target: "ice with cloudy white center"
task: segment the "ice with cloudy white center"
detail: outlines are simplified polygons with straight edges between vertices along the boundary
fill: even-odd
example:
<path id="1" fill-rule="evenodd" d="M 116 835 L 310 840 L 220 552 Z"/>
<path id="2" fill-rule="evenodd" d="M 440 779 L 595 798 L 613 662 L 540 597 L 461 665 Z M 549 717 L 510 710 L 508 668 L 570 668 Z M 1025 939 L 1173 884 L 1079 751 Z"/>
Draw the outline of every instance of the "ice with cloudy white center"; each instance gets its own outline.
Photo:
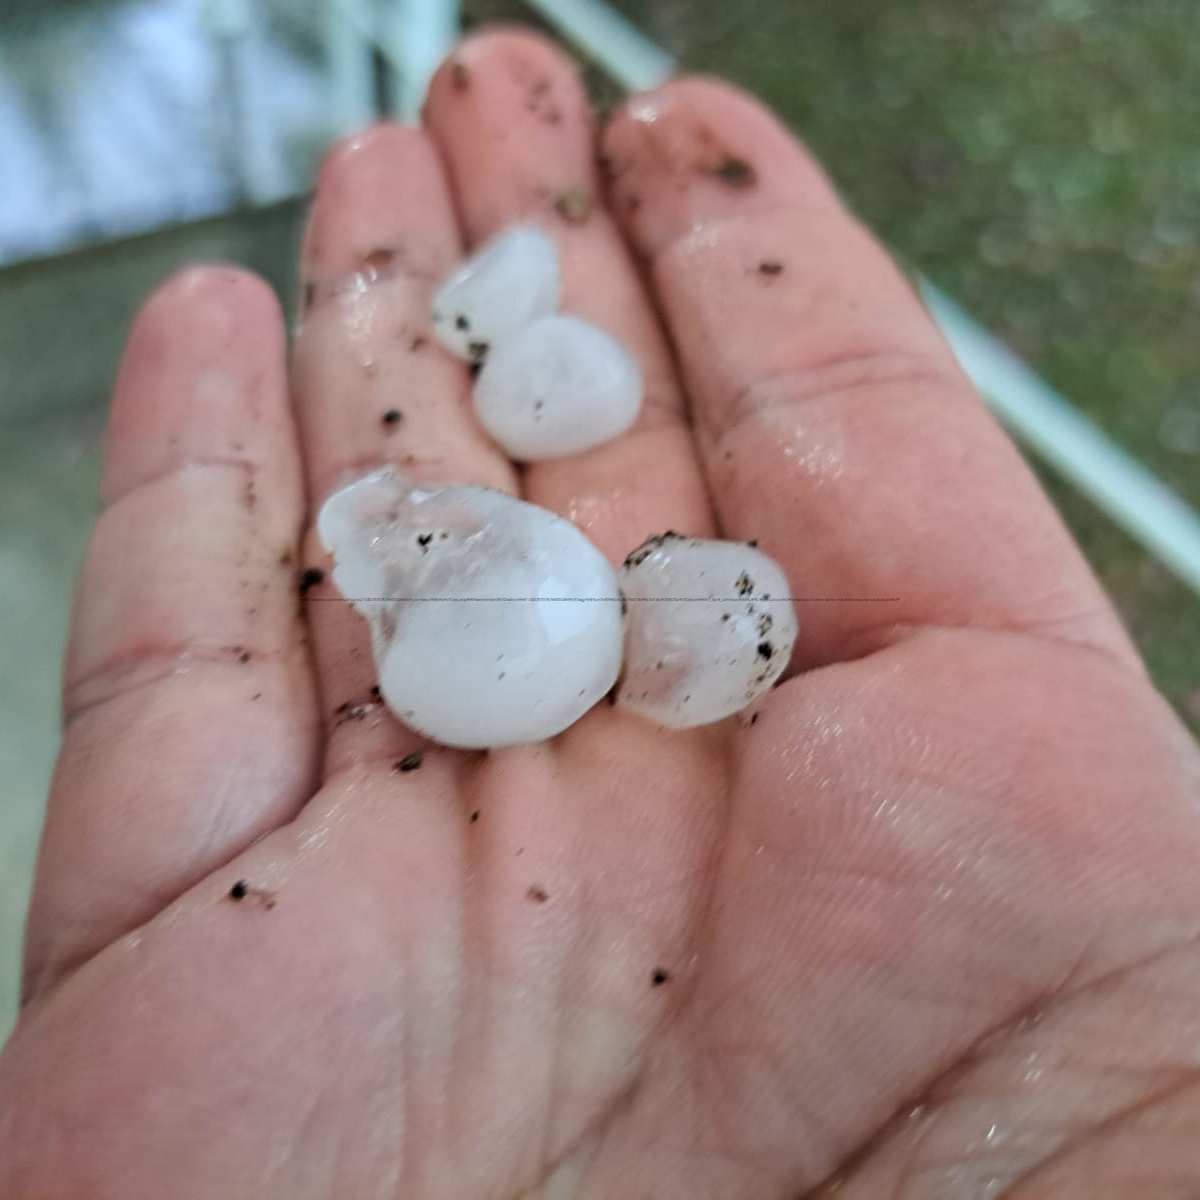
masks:
<path id="1" fill-rule="evenodd" d="M 369 622 L 382 698 L 402 721 L 439 743 L 462 748 L 486 748 L 544 740 L 569 727 L 613 687 L 621 666 L 623 623 L 615 571 L 575 526 L 552 512 L 478 485 L 411 489 L 396 470 L 388 466 L 349 485 L 327 499 L 318 517 L 318 535 L 334 558 L 333 584 Z"/>
<path id="2" fill-rule="evenodd" d="M 715 722 L 747 708 L 772 687 L 789 660 L 799 630 L 787 579 L 779 564 L 748 544 L 665 535 L 650 539 L 629 556 L 618 577 L 628 604 L 624 671 L 617 695 L 618 703 L 668 727 L 683 728 Z"/>
<path id="3" fill-rule="evenodd" d="M 473 362 L 483 361 L 492 350 L 537 318 L 556 311 L 561 288 L 561 273 L 556 246 L 550 237 L 532 225 L 517 225 L 498 235 L 451 273 L 438 288 L 432 300 L 432 325 L 437 338 L 456 355 Z"/>
<path id="4" fill-rule="evenodd" d="M 628 431 L 639 413 L 643 392 L 641 373 L 634 357 L 612 336 L 578 317 L 563 314 L 538 318 L 492 351 L 474 386 L 474 407 L 483 426 L 510 457 L 523 461 L 536 461 L 580 453 Z"/>

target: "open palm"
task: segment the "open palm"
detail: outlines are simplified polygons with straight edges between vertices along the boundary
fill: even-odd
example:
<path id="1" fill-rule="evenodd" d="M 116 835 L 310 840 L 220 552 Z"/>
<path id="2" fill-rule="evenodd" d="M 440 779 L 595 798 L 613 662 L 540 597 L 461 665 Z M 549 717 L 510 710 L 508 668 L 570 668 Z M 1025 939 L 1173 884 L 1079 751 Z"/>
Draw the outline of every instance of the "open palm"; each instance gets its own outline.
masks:
<path id="1" fill-rule="evenodd" d="M 380 127 L 337 149 L 324 166 L 304 250 L 304 295 L 289 395 L 280 315 L 265 285 L 227 268 L 194 269 L 163 286 L 136 321 L 115 393 L 100 516 L 81 580 L 66 671 L 66 724 L 30 918 L 25 1011 L 0 1064 L 0 1196 L 17 1198 L 620 1198 L 791 1198 L 827 1187 L 849 1197 L 1166 1196 L 1199 1177 L 1200 767 L 1194 745 L 1154 693 L 1103 595 L 1018 457 L 977 400 L 895 268 L 840 206 L 815 165 L 760 107 L 718 82 L 681 81 L 624 105 L 594 149 L 591 116 L 569 65 L 540 40 L 493 32 L 469 41 L 433 81 L 424 132 Z M 478 482 L 514 490 L 570 517 L 614 559 L 663 529 L 756 539 L 788 569 L 802 625 L 790 674 L 751 717 L 669 734 L 605 704 L 546 744 L 471 754 L 427 746 L 379 704 L 364 624 L 306 567 L 328 566 L 304 520 L 339 480 L 387 459 L 422 482 Z M 467 373 L 429 339 L 430 289 L 468 245 L 521 217 L 545 221 L 563 252 L 566 307 L 612 331 L 640 355 L 648 405 L 633 433 L 578 458 L 515 470 L 471 423 Z"/>

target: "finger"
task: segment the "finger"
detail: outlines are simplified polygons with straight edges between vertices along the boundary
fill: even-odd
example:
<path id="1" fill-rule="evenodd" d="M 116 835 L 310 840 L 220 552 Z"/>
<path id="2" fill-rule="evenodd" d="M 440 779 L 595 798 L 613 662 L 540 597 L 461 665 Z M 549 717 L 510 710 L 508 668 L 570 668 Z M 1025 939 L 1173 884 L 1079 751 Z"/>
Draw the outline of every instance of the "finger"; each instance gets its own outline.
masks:
<path id="1" fill-rule="evenodd" d="M 295 813 L 311 792 L 316 743 L 311 672 L 295 595 L 296 548 L 303 506 L 298 454 L 286 393 L 283 338 L 278 304 L 264 283 L 231 268 L 199 268 L 174 277 L 149 300 L 134 323 L 116 384 L 101 489 L 104 507 L 90 541 L 76 597 L 64 677 L 64 739 L 52 786 L 27 933 L 26 992 L 44 989 L 69 968 L 154 914 L 202 877 Z"/>
<path id="2" fill-rule="evenodd" d="M 536 221 L 557 240 L 563 267 L 563 308 L 610 332 L 638 358 L 647 389 L 640 419 L 628 433 L 590 451 L 567 458 L 531 464 L 523 473 L 525 497 L 570 518 L 617 562 L 650 534 L 672 528 L 702 535 L 711 531 L 710 509 L 667 346 L 620 233 L 600 199 L 591 113 L 577 73 L 561 53 L 546 41 L 522 32 L 493 32 L 469 39 L 442 68 L 432 82 L 424 116 L 443 152 L 468 239 L 475 244 L 517 221 Z"/>
<path id="3" fill-rule="evenodd" d="M 869 234 L 843 209 L 820 170 L 767 112 L 738 91 L 714 81 L 679 81 L 628 102 L 606 131 L 603 148 L 611 165 L 613 206 L 638 250 L 646 257 L 694 406 L 698 439 L 721 524 L 729 537 L 755 537 L 786 565 L 795 597 L 841 601 L 802 604 L 798 662 L 813 665 L 864 652 L 889 630 L 919 624 L 978 625 L 1036 630 L 1101 646 L 1133 663 L 1137 659 L 1096 581 L 1016 451 L 981 405 L 902 276 Z"/>
<path id="4" fill-rule="evenodd" d="M 494 449 L 469 411 L 469 379 L 465 367 L 435 344 L 429 329 L 431 291 L 462 252 L 452 201 L 434 146 L 425 134 L 396 126 L 380 126 L 335 148 L 323 165 L 303 252 L 304 310 L 295 345 L 296 402 L 309 483 L 310 516 L 314 517 L 325 496 L 349 476 L 391 462 L 416 483 L 478 483 L 513 491 L 516 482 L 509 462 Z M 421 744 L 422 738 L 393 720 L 371 689 L 376 681 L 365 622 L 323 583 L 307 593 L 325 718 L 330 732 L 327 774 L 353 759 L 402 757 Z M 314 534 L 309 536 L 307 564 L 327 565 Z"/>

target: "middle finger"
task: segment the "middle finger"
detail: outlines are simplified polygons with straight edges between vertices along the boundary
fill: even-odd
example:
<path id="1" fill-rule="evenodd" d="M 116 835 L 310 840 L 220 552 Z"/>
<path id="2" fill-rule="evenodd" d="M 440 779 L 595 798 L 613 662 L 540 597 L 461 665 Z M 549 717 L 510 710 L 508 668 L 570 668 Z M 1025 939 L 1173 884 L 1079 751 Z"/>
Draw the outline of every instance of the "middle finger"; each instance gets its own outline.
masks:
<path id="1" fill-rule="evenodd" d="M 614 335 L 638 360 L 645 383 L 645 403 L 634 427 L 621 436 L 583 453 L 529 465 L 523 472 L 524 496 L 571 519 L 616 563 L 649 535 L 671 529 L 702 536 L 713 531 L 710 505 L 668 348 L 627 247 L 603 201 L 597 176 L 592 116 L 576 71 L 559 51 L 538 36 L 508 31 L 481 34 L 465 42 L 432 80 L 424 119 L 442 148 L 468 241 L 475 244 L 517 221 L 537 223 L 556 240 L 563 266 L 563 308 Z"/>

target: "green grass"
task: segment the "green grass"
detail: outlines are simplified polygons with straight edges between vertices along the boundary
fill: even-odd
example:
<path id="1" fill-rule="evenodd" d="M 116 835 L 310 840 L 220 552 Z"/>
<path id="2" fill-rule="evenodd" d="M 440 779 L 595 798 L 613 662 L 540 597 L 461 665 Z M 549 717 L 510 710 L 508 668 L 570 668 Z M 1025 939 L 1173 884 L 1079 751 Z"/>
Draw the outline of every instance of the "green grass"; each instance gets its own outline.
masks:
<path id="1" fill-rule="evenodd" d="M 686 68 L 721 74 L 746 86 L 775 108 L 821 157 L 849 201 L 906 263 L 929 274 L 1161 478 L 1200 508 L 1200 6 L 1192 0 L 798 0 L 616 0 L 616 6 L 678 54 Z M 1195 731 L 1200 731 L 1200 602 L 1071 489 L 1038 472 L 1137 638 L 1157 683 Z M 475 0 L 477 13 L 518 10 L 497 0 Z"/>

